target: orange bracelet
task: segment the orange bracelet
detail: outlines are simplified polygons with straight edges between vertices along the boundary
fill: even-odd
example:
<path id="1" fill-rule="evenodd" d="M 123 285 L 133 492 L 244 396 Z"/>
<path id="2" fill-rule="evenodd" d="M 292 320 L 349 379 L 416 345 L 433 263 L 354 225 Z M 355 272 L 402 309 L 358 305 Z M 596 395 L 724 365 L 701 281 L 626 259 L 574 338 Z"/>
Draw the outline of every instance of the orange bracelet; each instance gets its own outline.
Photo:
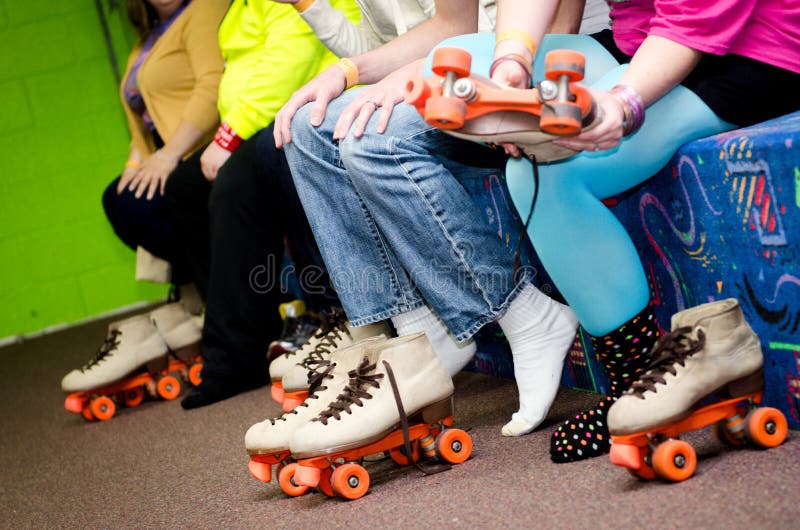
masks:
<path id="1" fill-rule="evenodd" d="M 293 3 L 294 8 L 300 13 L 302 13 L 309 9 L 315 2 L 317 0 L 299 0 L 294 5 Z"/>
<path id="2" fill-rule="evenodd" d="M 345 76 L 346 82 L 345 90 L 357 85 L 359 80 L 359 74 L 358 69 L 351 59 L 347 58 L 342 58 L 334 65 L 342 70 Z"/>
<path id="3" fill-rule="evenodd" d="M 141 166 L 140 162 L 132 159 L 130 159 L 126 162 L 125 167 L 127 169 L 139 169 Z"/>
<path id="4" fill-rule="evenodd" d="M 523 44 L 528 50 L 532 56 L 534 55 L 537 47 L 533 38 L 525 31 L 517 29 L 508 29 L 498 33 L 496 37 L 496 43 L 507 40 L 515 40 Z"/>

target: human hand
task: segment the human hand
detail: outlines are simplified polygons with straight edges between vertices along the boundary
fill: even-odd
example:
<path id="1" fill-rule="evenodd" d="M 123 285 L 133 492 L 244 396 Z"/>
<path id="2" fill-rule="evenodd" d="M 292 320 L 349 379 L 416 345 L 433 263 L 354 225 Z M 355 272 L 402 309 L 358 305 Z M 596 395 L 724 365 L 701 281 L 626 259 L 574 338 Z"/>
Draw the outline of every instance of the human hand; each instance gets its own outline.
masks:
<path id="1" fill-rule="evenodd" d="M 377 133 L 382 134 L 387 128 L 394 106 L 404 101 L 404 89 L 409 79 L 416 73 L 421 73 L 422 67 L 422 61 L 415 62 L 400 68 L 387 76 L 382 80 L 361 90 L 354 100 L 343 110 L 334 128 L 333 139 L 342 139 L 346 137 L 352 126 L 354 138 L 360 138 L 363 134 L 369 121 L 374 113 L 380 109 L 377 125 Z"/>
<path id="2" fill-rule="evenodd" d="M 291 120 L 299 109 L 305 104 L 313 101 L 315 102 L 311 111 L 310 123 L 315 127 L 321 124 L 325 116 L 328 103 L 343 93 L 346 86 L 346 79 L 343 70 L 336 65 L 332 65 L 294 93 L 290 99 L 275 116 L 273 132 L 276 147 L 280 148 L 286 143 L 291 143 Z"/>
<path id="3" fill-rule="evenodd" d="M 200 159 L 202 173 L 209 182 L 213 182 L 216 179 L 219 168 L 226 162 L 231 155 L 231 152 L 221 147 L 215 142 L 211 142 L 204 151 Z"/>
<path id="4" fill-rule="evenodd" d="M 154 197 L 157 190 L 163 195 L 166 181 L 171 172 L 178 166 L 179 159 L 171 157 L 158 151 L 144 160 L 139 169 L 130 181 L 128 188 L 130 191 L 134 192 L 137 199 L 147 192 L 146 199 L 150 200 Z"/>
<path id="5" fill-rule="evenodd" d="M 498 62 L 492 73 L 491 79 L 496 83 L 503 87 L 522 89 L 529 88 L 530 78 L 530 73 L 518 62 L 511 60 L 506 60 Z M 523 154 L 521 150 L 514 144 L 508 143 L 499 143 L 509 157 L 520 158 Z"/>
<path id="6" fill-rule="evenodd" d="M 118 183 L 116 190 L 118 195 L 121 194 L 125 190 L 127 186 L 139 171 L 139 167 L 126 167 L 123 172 Z"/>
<path id="7" fill-rule="evenodd" d="M 600 112 L 600 122 L 591 129 L 574 136 L 560 138 L 554 141 L 555 144 L 575 150 L 598 151 L 612 149 L 618 145 L 623 134 L 624 109 L 621 101 L 615 96 L 609 92 L 590 89 L 589 90 Z"/>

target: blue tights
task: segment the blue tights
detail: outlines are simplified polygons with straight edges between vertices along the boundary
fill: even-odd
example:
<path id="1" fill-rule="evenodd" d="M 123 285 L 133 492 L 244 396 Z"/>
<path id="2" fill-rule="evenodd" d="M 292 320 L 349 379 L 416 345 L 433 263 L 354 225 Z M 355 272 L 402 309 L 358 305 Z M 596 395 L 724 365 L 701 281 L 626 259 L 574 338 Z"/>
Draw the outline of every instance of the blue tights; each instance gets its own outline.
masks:
<path id="1" fill-rule="evenodd" d="M 614 149 L 597 153 L 583 152 L 561 162 L 539 165 L 539 191 L 528 234 L 543 264 L 585 329 L 592 335 L 601 336 L 615 329 L 639 313 L 649 302 L 648 284 L 637 250 L 624 227 L 601 201 L 642 183 L 664 167 L 681 145 L 692 140 L 730 130 L 733 126 L 721 120 L 692 92 L 682 86 L 678 86 L 647 109 L 647 116 L 643 126 L 638 132 L 626 138 Z M 533 70 L 541 78 L 544 56 L 548 50 L 563 48 L 581 51 L 587 56 L 585 84 L 598 89 L 609 89 L 615 85 L 627 67 L 618 63 L 598 42 L 586 35 L 547 35 L 539 48 Z M 506 168 L 506 177 L 511 197 L 522 219 L 528 218 L 535 187 L 531 163 L 527 160 L 510 159 Z M 473 56 L 472 71 L 488 74 L 494 46 L 494 34 L 475 34 L 456 37 L 439 44 L 467 49 Z"/>

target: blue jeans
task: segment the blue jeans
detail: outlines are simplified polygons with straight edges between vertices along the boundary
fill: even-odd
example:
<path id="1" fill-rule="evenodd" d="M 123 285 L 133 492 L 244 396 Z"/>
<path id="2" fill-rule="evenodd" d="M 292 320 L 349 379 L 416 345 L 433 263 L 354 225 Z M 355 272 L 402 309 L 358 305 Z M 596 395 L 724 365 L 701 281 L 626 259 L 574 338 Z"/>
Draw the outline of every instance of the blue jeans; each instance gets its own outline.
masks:
<path id="1" fill-rule="evenodd" d="M 310 104 L 300 109 L 292 123 L 292 141 L 285 149 L 297 189 L 337 293 L 352 324 L 357 326 L 379 321 L 427 304 L 436 312 L 458 340 L 466 340 L 486 324 L 502 316 L 515 293 L 531 280 L 525 268 L 514 278 L 512 257 L 462 185 L 468 179 L 484 179 L 499 173 L 503 163 L 486 163 L 486 158 L 498 159 L 489 149 L 454 138 L 426 124 L 413 107 L 402 104 L 395 107 L 386 133 L 375 133 L 376 113 L 360 140 L 350 136 L 338 143 L 332 140 L 333 127 L 343 108 L 356 96 L 352 89 L 330 103 L 325 121 L 317 128 L 309 124 Z"/>

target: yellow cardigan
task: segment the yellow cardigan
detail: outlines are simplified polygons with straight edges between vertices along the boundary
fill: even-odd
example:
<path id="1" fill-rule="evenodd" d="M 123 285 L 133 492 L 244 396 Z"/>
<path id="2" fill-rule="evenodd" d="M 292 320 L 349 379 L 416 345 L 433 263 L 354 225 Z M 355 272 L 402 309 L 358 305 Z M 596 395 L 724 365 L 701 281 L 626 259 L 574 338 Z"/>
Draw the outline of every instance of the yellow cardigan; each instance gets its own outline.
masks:
<path id="1" fill-rule="evenodd" d="M 217 33 L 221 21 L 230 4 L 229 0 L 193 0 L 182 13 L 156 42 L 139 70 L 137 78 L 138 86 L 148 111 L 159 134 L 167 143 L 183 119 L 208 133 L 190 151 L 195 150 L 211 140 L 219 121 L 217 106 L 218 87 L 223 69 L 223 60 L 218 46 Z M 124 83 L 141 47 L 137 45 L 130 54 L 120 92 L 131 135 L 131 148 L 137 147 L 143 158 L 156 150 L 141 117 L 130 110 L 124 95 Z"/>

